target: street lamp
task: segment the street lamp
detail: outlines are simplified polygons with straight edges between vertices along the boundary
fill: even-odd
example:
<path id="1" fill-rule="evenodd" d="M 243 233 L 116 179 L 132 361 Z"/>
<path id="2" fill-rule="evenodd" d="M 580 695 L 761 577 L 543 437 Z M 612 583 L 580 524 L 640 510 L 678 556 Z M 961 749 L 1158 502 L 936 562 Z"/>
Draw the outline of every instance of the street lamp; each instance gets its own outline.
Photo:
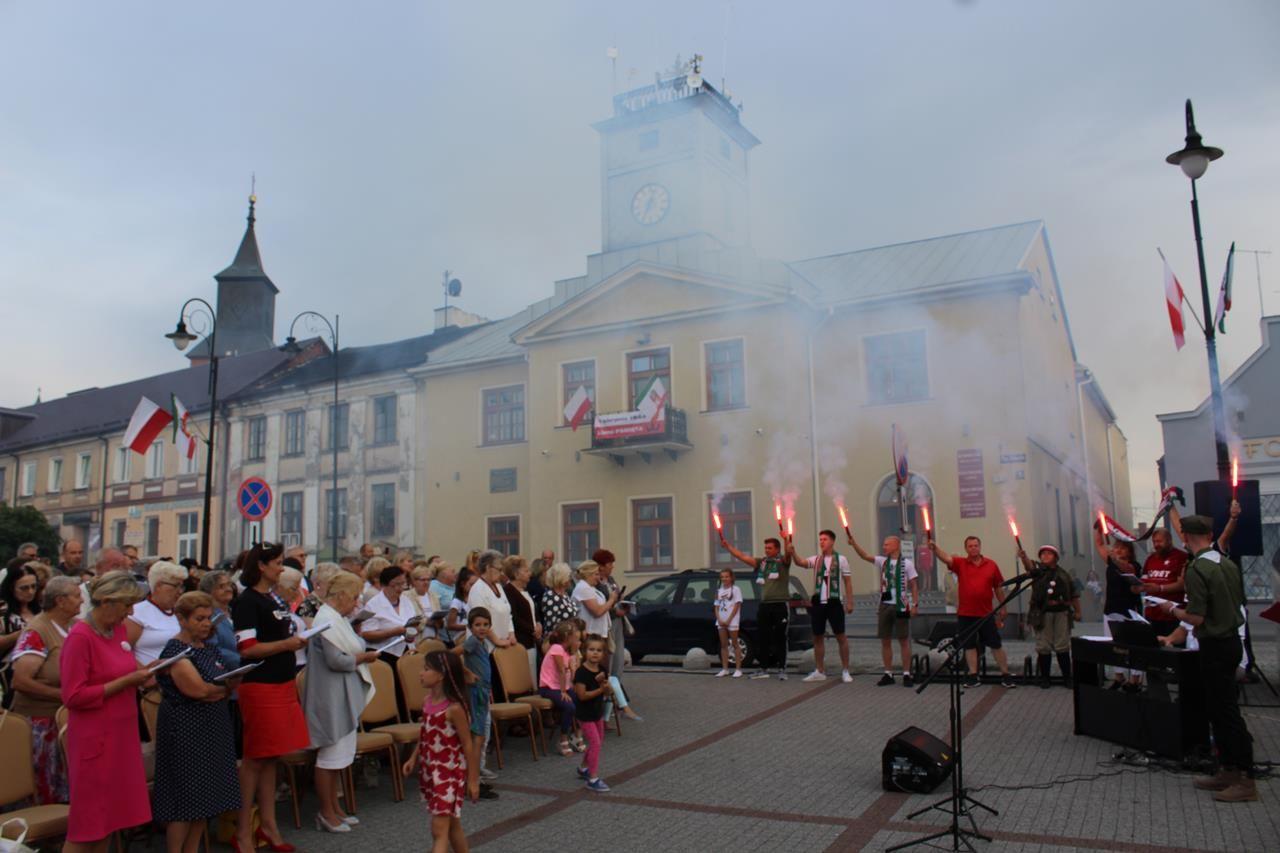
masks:
<path id="1" fill-rule="evenodd" d="M 1203 312 L 1203 324 L 1209 369 L 1211 404 L 1218 476 L 1220 481 L 1226 481 L 1229 476 L 1230 463 L 1226 437 L 1226 420 L 1216 350 L 1216 341 L 1203 248 L 1201 227 L 1198 208 L 1197 181 L 1207 170 L 1209 163 L 1223 156 L 1223 149 L 1204 145 L 1200 134 L 1196 131 L 1191 100 L 1187 99 L 1185 108 L 1186 134 L 1184 147 L 1166 157 L 1166 162 L 1178 166 L 1191 181 L 1192 193 L 1191 207 L 1198 260 Z"/>
<path id="2" fill-rule="evenodd" d="M 217 407 L 217 391 L 219 356 L 216 343 L 216 311 L 205 299 L 194 297 L 184 302 L 179 313 L 179 319 L 173 332 L 164 335 L 172 341 L 177 350 L 183 351 L 199 337 L 189 331 L 186 323 L 188 306 L 197 303 L 204 308 L 209 319 L 209 330 L 207 338 L 210 363 L 209 374 L 209 415 L 203 507 L 201 526 L 201 555 L 200 562 L 203 567 L 209 567 L 210 529 L 215 422 Z"/>
<path id="3" fill-rule="evenodd" d="M 326 516 L 329 521 L 331 529 L 331 537 L 332 559 L 336 561 L 339 555 L 338 542 L 337 508 L 338 490 L 338 459 L 339 445 L 335 428 L 339 401 L 339 316 L 335 314 L 333 321 L 329 321 L 325 316 L 313 311 L 303 311 L 296 316 L 290 324 L 289 333 L 282 349 L 288 352 L 297 352 L 302 349 L 294 336 L 294 329 L 299 320 L 305 317 L 322 322 L 329 330 L 332 345 L 333 379 L 333 402 L 330 417 L 330 439 L 332 447 L 332 496 L 329 509 L 332 517 Z"/>

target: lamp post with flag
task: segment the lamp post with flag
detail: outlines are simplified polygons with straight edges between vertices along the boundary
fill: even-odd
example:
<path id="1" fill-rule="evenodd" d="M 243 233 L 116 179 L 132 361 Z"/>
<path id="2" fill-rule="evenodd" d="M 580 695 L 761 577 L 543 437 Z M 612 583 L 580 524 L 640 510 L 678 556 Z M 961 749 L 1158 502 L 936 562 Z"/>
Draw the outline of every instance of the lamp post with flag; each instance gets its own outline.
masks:
<path id="1" fill-rule="evenodd" d="M 189 330 L 186 322 L 189 308 L 194 302 L 203 307 L 209 319 L 209 328 L 207 336 L 209 363 L 209 414 L 203 506 L 201 521 L 201 550 L 200 563 L 202 567 L 209 568 L 210 530 L 215 424 L 217 408 L 217 393 L 219 354 L 216 342 L 216 311 L 206 300 L 194 296 L 182 304 L 174 331 L 165 335 L 179 351 L 183 351 L 199 337 Z"/>
<path id="2" fill-rule="evenodd" d="M 1203 325 L 1209 369 L 1211 405 L 1218 477 L 1220 481 L 1227 482 L 1230 472 L 1230 460 L 1227 445 L 1225 412 L 1217 359 L 1214 314 L 1211 307 L 1198 205 L 1197 181 L 1206 171 L 1210 162 L 1223 156 L 1223 150 L 1215 147 L 1205 146 L 1195 126 L 1192 104 L 1189 98 L 1185 106 L 1186 135 L 1184 147 L 1166 157 L 1166 162 L 1178 166 L 1191 182 L 1192 192 L 1191 207 L 1199 270 L 1203 312 Z"/>

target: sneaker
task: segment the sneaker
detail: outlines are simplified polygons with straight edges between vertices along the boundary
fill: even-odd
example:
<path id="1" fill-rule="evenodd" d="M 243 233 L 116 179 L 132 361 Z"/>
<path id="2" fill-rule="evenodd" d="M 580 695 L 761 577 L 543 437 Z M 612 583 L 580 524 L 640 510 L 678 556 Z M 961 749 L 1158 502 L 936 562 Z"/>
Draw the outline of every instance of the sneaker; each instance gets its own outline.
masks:
<path id="1" fill-rule="evenodd" d="M 580 766 L 576 768 L 577 775 L 585 782 L 590 781 L 590 774 L 588 769 L 584 766 Z"/>
<path id="2" fill-rule="evenodd" d="M 591 791 L 599 793 L 608 792 L 612 789 L 601 779 L 598 778 L 593 780 L 589 780 L 586 785 L 586 788 Z"/>
<path id="3" fill-rule="evenodd" d="M 721 678 L 725 677 L 729 675 L 729 671 L 723 668 L 717 672 L 715 676 L 717 678 Z"/>
<path id="4" fill-rule="evenodd" d="M 483 781 L 492 781 L 498 779 L 498 774 L 494 771 L 486 767 L 482 767 L 479 771 L 479 778 Z"/>
<path id="5" fill-rule="evenodd" d="M 788 676 L 785 671 L 781 671 L 778 676 L 779 680 L 784 681 L 788 680 Z"/>
<path id="6" fill-rule="evenodd" d="M 875 686 L 890 686 L 894 684 L 894 677 L 886 671 L 877 682 Z"/>
<path id="7" fill-rule="evenodd" d="M 847 669 L 842 671 L 841 677 L 842 683 L 852 683 L 853 679 L 849 671 Z"/>
<path id="8" fill-rule="evenodd" d="M 827 677 L 824 672 L 815 670 L 801 680 L 805 682 L 818 682 L 825 681 Z"/>
<path id="9" fill-rule="evenodd" d="M 499 798 L 499 794 L 486 784 L 481 784 L 479 787 L 479 799 L 490 800 L 495 800 Z"/>
<path id="10" fill-rule="evenodd" d="M 910 673 L 904 673 L 902 679 L 903 686 L 909 688 L 913 686 L 913 679 Z"/>
<path id="11" fill-rule="evenodd" d="M 1012 675 L 1007 673 L 1002 676 L 1001 683 L 1002 687 L 1009 689 L 1016 689 L 1017 684 Z"/>
<path id="12" fill-rule="evenodd" d="M 732 675 L 733 678 L 737 679 L 743 677 L 743 673 L 741 669 L 735 669 Z"/>
<path id="13" fill-rule="evenodd" d="M 769 674 L 765 670 L 761 670 L 752 674 L 748 677 L 752 680 L 760 680 L 769 678 Z"/>
<path id="14" fill-rule="evenodd" d="M 965 688 L 976 688 L 981 686 L 981 681 L 976 675 L 969 675 L 963 680 L 962 685 Z"/>

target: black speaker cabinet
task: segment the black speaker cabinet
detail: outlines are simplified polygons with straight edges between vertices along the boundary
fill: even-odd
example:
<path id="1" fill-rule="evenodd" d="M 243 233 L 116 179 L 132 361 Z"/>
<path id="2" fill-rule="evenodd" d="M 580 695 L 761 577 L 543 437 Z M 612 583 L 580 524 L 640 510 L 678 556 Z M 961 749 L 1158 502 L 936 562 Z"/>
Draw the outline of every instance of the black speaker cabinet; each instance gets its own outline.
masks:
<path id="1" fill-rule="evenodd" d="M 1233 556 L 1258 556 L 1263 554 L 1259 480 L 1241 480 L 1238 485 L 1236 498 L 1242 507 L 1236 529 L 1229 544 L 1230 552 Z M 1231 487 L 1228 481 L 1199 481 L 1194 485 L 1195 513 L 1213 518 L 1215 536 L 1220 535 L 1228 520 L 1231 500 Z"/>
<path id="2" fill-rule="evenodd" d="M 950 747 L 943 741 L 917 727 L 909 727 L 888 740 L 882 755 L 882 787 L 888 791 L 924 794 L 932 791 L 948 778 L 952 771 L 952 759 Z"/>

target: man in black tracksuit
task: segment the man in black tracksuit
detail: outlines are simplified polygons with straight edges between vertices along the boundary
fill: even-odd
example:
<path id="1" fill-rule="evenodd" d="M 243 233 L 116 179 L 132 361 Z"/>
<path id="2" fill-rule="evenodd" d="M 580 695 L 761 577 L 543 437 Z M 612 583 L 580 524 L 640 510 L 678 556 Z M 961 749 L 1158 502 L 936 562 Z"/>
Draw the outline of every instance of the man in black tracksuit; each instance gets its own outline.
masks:
<path id="1" fill-rule="evenodd" d="M 779 670 L 779 680 L 787 680 L 787 639 L 789 624 L 790 578 L 791 560 L 782 551 L 782 543 L 776 538 L 767 538 L 764 543 L 765 557 L 759 558 L 746 554 L 730 545 L 720 533 L 720 544 L 735 558 L 756 570 L 755 583 L 762 585 L 761 600 L 757 614 L 757 658 L 761 667 L 760 672 L 752 675 L 753 679 L 768 678 L 768 668 L 775 667 Z"/>

